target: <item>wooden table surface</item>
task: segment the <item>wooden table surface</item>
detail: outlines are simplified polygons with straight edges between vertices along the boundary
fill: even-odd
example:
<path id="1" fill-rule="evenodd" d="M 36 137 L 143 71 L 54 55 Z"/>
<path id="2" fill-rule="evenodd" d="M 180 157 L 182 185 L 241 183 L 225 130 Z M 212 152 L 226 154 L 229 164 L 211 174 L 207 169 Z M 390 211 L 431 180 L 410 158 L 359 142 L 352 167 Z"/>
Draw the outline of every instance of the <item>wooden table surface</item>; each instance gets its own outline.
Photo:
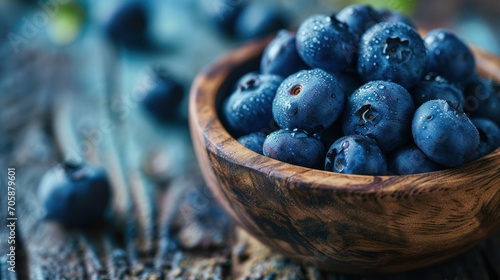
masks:
<path id="1" fill-rule="evenodd" d="M 500 279 L 500 232 L 461 256 L 432 267 L 396 275 L 364 276 L 342 275 L 320 271 L 309 264 L 300 263 L 273 252 L 236 228 L 215 202 L 203 182 L 192 150 L 185 116 L 175 123 L 163 124 L 155 123 L 142 112 L 134 98 L 134 88 L 144 86 L 149 75 L 145 67 L 155 61 L 155 57 L 139 57 L 133 53 L 114 49 L 102 41 L 83 39 L 70 47 L 47 48 L 37 42 L 16 53 L 8 42 L 3 42 L 0 51 L 0 165 L 3 174 L 0 184 L 2 192 L 6 193 L 6 173 L 8 167 L 16 167 L 16 273 L 7 271 L 8 233 L 5 227 L 0 230 L 0 280 L 23 279 Z M 36 194 L 38 183 L 43 173 L 49 168 L 67 157 L 82 158 L 105 167 L 113 185 L 113 216 L 107 224 L 85 230 L 65 229 L 54 223 L 43 219 L 43 210 Z M 0 220 L 5 221 L 8 213 L 6 195 L 0 193 Z"/>

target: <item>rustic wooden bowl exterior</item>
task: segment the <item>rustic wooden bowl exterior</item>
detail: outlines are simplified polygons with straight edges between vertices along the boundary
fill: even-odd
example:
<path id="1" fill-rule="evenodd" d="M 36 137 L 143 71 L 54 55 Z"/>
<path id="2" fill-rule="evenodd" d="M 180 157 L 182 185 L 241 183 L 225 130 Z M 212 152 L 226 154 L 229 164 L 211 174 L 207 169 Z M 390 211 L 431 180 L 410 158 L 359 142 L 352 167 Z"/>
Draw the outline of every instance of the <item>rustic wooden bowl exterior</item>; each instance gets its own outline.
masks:
<path id="1" fill-rule="evenodd" d="M 217 199 L 238 225 L 264 243 L 287 256 L 316 265 L 326 270 L 357 274 L 386 273 L 409 270 L 437 263 L 460 253 L 482 240 L 500 227 L 500 148 L 483 158 L 460 167 L 437 172 L 404 176 L 368 176 L 346 175 L 295 166 L 256 154 L 238 143 L 226 130 L 218 117 L 217 106 L 239 76 L 248 71 L 257 69 L 260 56 L 268 40 L 249 44 L 227 55 L 206 71 L 198 76 L 193 85 L 190 98 L 190 126 L 196 153 L 206 181 Z M 486 69 L 479 63 L 478 71 L 497 79 L 500 74 L 500 62 L 495 58 L 485 59 L 486 55 L 480 55 L 478 61 L 484 60 L 488 63 Z"/>

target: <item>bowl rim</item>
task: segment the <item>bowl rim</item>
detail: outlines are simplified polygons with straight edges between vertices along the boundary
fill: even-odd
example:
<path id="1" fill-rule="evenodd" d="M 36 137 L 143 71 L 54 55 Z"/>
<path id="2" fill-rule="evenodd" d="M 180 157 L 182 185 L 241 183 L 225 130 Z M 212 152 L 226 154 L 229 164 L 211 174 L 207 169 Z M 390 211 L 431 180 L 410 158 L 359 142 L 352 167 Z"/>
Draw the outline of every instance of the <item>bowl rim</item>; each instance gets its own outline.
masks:
<path id="1" fill-rule="evenodd" d="M 234 164 L 263 173 L 275 178 L 298 183 L 302 187 L 309 187 L 313 185 L 315 189 L 327 190 L 341 192 L 386 193 L 392 193 L 396 190 L 402 190 L 399 185 L 397 189 L 392 186 L 391 181 L 403 181 L 417 177 L 423 177 L 435 179 L 448 179 L 452 177 L 469 183 L 473 178 L 469 176 L 471 170 L 489 165 L 499 167 L 495 172 L 500 172 L 500 147 L 483 157 L 456 167 L 425 173 L 402 175 L 384 175 L 380 176 L 345 174 L 293 165 L 257 153 L 243 146 L 229 133 L 220 120 L 216 102 L 229 74 L 238 68 L 261 56 L 264 49 L 273 37 L 269 37 L 245 44 L 225 54 L 204 70 L 195 79 L 190 90 L 189 107 L 189 119 L 192 130 L 201 129 L 205 141 L 209 141 L 212 151 Z M 496 58 L 494 62 L 487 65 L 487 70 L 478 65 L 477 71 L 481 74 L 488 73 L 493 64 L 500 70 L 500 58 Z M 473 47 L 473 54 L 483 60 L 495 56 Z M 435 188 L 435 184 L 428 184 L 424 183 L 415 187 L 419 189 Z M 386 184 L 366 184 L 374 181 L 387 182 Z M 494 168 L 490 168 L 490 173 L 495 173 Z M 495 81 L 498 77 L 491 76 Z M 410 189 L 414 192 L 415 186 Z M 339 182 L 334 184 L 330 182 Z"/>

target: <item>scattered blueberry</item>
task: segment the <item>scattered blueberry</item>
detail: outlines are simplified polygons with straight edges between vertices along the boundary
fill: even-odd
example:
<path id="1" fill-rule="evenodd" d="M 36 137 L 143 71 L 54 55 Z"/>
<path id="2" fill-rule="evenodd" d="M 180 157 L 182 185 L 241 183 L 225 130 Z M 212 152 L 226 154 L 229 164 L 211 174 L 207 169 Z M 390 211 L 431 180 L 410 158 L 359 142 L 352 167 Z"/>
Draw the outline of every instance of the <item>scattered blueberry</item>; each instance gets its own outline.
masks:
<path id="1" fill-rule="evenodd" d="M 459 108 L 462 109 L 464 104 L 464 94 L 459 88 L 452 84 L 442 77 L 431 73 L 424 78 L 421 82 L 411 89 L 411 93 L 413 97 L 414 104 L 417 108 L 427 101 L 431 100 L 440 99 L 449 101 L 457 103 Z"/>
<path id="2" fill-rule="evenodd" d="M 311 70 L 303 70 L 286 78 L 278 89 L 277 93 L 272 105 L 272 113 L 277 124 L 282 128 L 298 128 L 306 131 L 312 133 L 318 132 L 328 127 L 334 123 L 340 115 L 343 109 L 345 98 L 345 91 L 344 87 L 338 79 L 326 72 L 320 69 L 315 69 Z"/>
<path id="3" fill-rule="evenodd" d="M 380 16 L 377 11 L 370 6 L 366 5 L 351 5 L 344 8 L 336 14 L 336 18 L 340 21 L 345 23 L 360 37 L 368 29 L 372 26 L 380 22 Z"/>
<path id="4" fill-rule="evenodd" d="M 476 128 L 466 114 L 456 108 L 456 104 L 443 100 L 432 100 L 425 103 L 416 110 L 413 120 L 412 127 L 412 132 L 415 143 L 424 154 L 428 156 L 431 160 L 439 164 L 450 167 L 458 166 L 468 161 L 473 155 L 479 145 L 479 134 Z"/>
<path id="5" fill-rule="evenodd" d="M 492 82 L 493 93 L 500 98 L 500 82 Z"/>
<path id="6" fill-rule="evenodd" d="M 239 137 L 237 140 L 238 142 L 247 148 L 257 153 L 262 154 L 263 154 L 263 144 L 265 140 L 267 135 L 265 133 L 261 132 L 255 132 Z"/>
<path id="7" fill-rule="evenodd" d="M 429 59 L 428 70 L 436 73 L 444 77 L 452 83 L 465 83 L 471 80 L 475 72 L 475 60 L 473 54 L 463 41 L 450 31 L 442 29 L 436 29 L 429 32 L 424 38 L 425 44 L 428 50 Z"/>
<path id="8" fill-rule="evenodd" d="M 324 147 L 320 140 L 314 137 L 309 136 L 306 132 L 295 129 L 293 130 L 281 129 L 268 135 L 263 145 L 263 153 L 264 155 L 281 161 L 296 165 L 307 167 L 314 167 L 321 163 L 324 155 Z"/>
<path id="9" fill-rule="evenodd" d="M 47 218 L 58 222 L 65 226 L 72 227 L 83 227 L 98 223 L 104 219 L 105 213 L 110 203 L 111 195 L 111 190 L 106 173 L 103 169 L 87 164 L 64 163 L 56 166 L 46 172 L 42 178 L 39 187 L 39 197 L 46 211 Z"/>
<path id="10" fill-rule="evenodd" d="M 273 114 L 272 110 L 273 102 L 277 90 L 283 80 L 280 76 L 274 75 L 263 75 L 251 74 L 243 76 L 238 82 L 235 90 L 227 100 L 224 106 L 224 115 L 230 129 L 239 134 L 247 134 L 269 128 L 273 122 Z"/>
<path id="11" fill-rule="evenodd" d="M 379 9 L 378 12 L 380 21 L 387 22 L 395 23 L 398 22 L 406 24 L 411 27 L 415 29 L 416 29 L 416 26 L 409 18 L 402 14 L 393 10 L 387 9 Z"/>
<path id="12" fill-rule="evenodd" d="M 500 127 L 492 121 L 488 119 L 480 118 L 472 118 L 471 120 L 477 129 L 479 133 L 480 138 L 480 142 L 478 148 L 473 156 L 471 160 L 474 160 L 482 157 L 490 153 L 496 149 L 500 147 Z"/>
<path id="13" fill-rule="evenodd" d="M 179 106 L 184 96 L 184 90 L 182 84 L 178 81 L 163 68 L 152 69 L 152 79 L 153 83 L 145 92 L 141 104 L 148 113 L 157 120 L 161 122 L 165 122 L 174 119 L 179 108 Z"/>
<path id="14" fill-rule="evenodd" d="M 292 74 L 304 69 L 309 68 L 302 60 L 298 54 L 296 47 L 296 36 L 285 30 L 281 30 L 270 44 L 265 48 L 261 61 L 261 72 L 264 74 L 272 74 L 279 75 L 283 77 L 287 77 Z"/>
<path id="15" fill-rule="evenodd" d="M 267 2 L 258 2 L 252 1 L 247 5 L 245 6 L 239 15 L 235 23 L 235 33 L 238 38 L 245 40 L 259 38 L 269 35 L 279 30 L 287 27 L 287 22 L 280 8 Z"/>
<path id="16" fill-rule="evenodd" d="M 417 84 L 424 75 L 428 59 L 427 52 L 423 41 L 420 36 L 414 29 L 407 25 L 402 23 L 392 23 L 382 22 L 374 26 L 364 33 L 361 39 L 358 61 L 358 71 L 360 75 L 366 82 L 376 80 L 382 80 L 391 81 L 399 84 L 408 89 Z"/>
<path id="17" fill-rule="evenodd" d="M 323 15 L 313 15 L 304 21 L 300 26 L 298 30 L 296 39 L 297 49 L 299 54 L 306 64 L 313 68 L 320 68 L 329 72 L 338 72 L 346 69 L 355 64 L 358 47 L 358 41 L 355 34 L 349 28 L 345 23 L 341 22 L 334 17 L 330 17 Z"/>
<path id="18" fill-rule="evenodd" d="M 416 174 L 437 171 L 443 169 L 440 165 L 432 161 L 416 146 L 412 144 L 403 147 L 393 152 L 388 158 L 388 171 L 393 175 L 401 175 Z"/>
<path id="19" fill-rule="evenodd" d="M 377 145 L 376 141 L 368 137 L 361 135 L 353 135 L 349 136 L 345 136 L 334 142 L 327 152 L 325 163 L 325 170 L 335 172 L 348 174 L 371 175 L 385 175 L 387 172 L 387 164 L 386 159 L 380 148 Z"/>
<path id="20" fill-rule="evenodd" d="M 345 135 L 361 134 L 375 139 L 382 151 L 389 152 L 403 145 L 411 135 L 410 130 L 413 114 L 415 110 L 411 95 L 404 88 L 397 84 L 385 81 L 373 81 L 366 84 L 353 93 L 347 100 L 343 117 L 343 130 Z"/>
<path id="21" fill-rule="evenodd" d="M 248 1 L 242 0 L 215 0 L 209 1 L 201 0 L 199 1 L 201 10 L 207 17 L 214 26 L 224 34 L 230 36 L 234 35 L 235 27 L 234 27 L 238 17 L 243 9 L 246 5 Z"/>
<path id="22" fill-rule="evenodd" d="M 470 114 L 471 117 L 487 118 L 492 120 L 498 125 L 500 125 L 500 96 L 496 94 L 493 88 L 493 82 L 483 78 L 476 74 L 471 81 L 464 87 L 465 101 L 464 108 L 466 112 Z"/>
<path id="23" fill-rule="evenodd" d="M 114 42 L 132 48 L 143 48 L 148 42 L 147 30 L 148 26 L 149 16 L 145 3 L 138 1 L 131 1 L 123 4 L 119 7 L 111 17 L 108 23 L 107 23 L 105 31 L 108 37 Z"/>

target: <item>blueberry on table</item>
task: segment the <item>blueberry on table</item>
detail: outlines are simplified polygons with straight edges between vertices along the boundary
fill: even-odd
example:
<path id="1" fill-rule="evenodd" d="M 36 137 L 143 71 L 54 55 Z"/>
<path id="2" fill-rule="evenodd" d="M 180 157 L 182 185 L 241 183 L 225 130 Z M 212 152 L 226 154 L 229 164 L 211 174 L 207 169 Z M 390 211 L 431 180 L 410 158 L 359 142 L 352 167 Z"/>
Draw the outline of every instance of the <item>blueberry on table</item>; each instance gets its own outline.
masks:
<path id="1" fill-rule="evenodd" d="M 130 1 L 122 4 L 113 14 L 105 27 L 105 31 L 108 37 L 115 43 L 125 45 L 123 46 L 134 48 L 144 47 L 148 42 L 147 32 L 149 16 L 147 8 L 143 2 L 139 1 Z"/>
<path id="2" fill-rule="evenodd" d="M 313 15 L 302 22 L 297 32 L 296 41 L 298 53 L 306 64 L 313 68 L 320 68 L 329 72 L 338 72 L 347 69 L 355 64 L 358 48 L 358 42 L 356 34 L 344 23 L 338 20 L 333 16 L 331 17 L 323 15 Z"/>
<path id="3" fill-rule="evenodd" d="M 345 89 L 340 80 L 328 73 L 320 69 L 315 69 L 311 70 L 303 70 L 286 78 L 278 89 L 277 93 L 272 105 L 272 113 L 277 124 L 282 128 L 298 128 L 306 131 L 310 133 L 316 133 L 332 125 L 338 118 L 343 110 L 345 99 Z"/>
<path id="4" fill-rule="evenodd" d="M 477 129 L 479 133 L 480 138 L 480 142 L 478 148 L 474 154 L 471 160 L 474 160 L 482 157 L 490 153 L 496 149 L 500 147 L 500 127 L 492 121 L 488 119 L 480 118 L 472 118 L 471 120 Z"/>
<path id="5" fill-rule="evenodd" d="M 456 108 L 456 104 L 443 100 L 432 100 L 425 103 L 416 110 L 412 124 L 412 132 L 415 143 L 423 153 L 436 163 L 449 167 L 459 166 L 468 161 L 472 157 L 479 145 L 479 134 L 476 128 L 465 113 Z"/>
<path id="6" fill-rule="evenodd" d="M 430 73 L 419 83 L 414 87 L 410 91 L 412 95 L 415 107 L 419 107 L 424 103 L 431 100 L 440 99 L 449 101 L 457 103 L 459 108 L 462 109 L 464 105 L 464 95 L 461 89 L 454 85 L 450 83 L 444 78 L 435 74 Z"/>
<path id="7" fill-rule="evenodd" d="M 296 129 L 290 130 L 283 129 L 272 132 L 266 139 L 263 145 L 263 155 L 288 163 L 305 167 L 314 167 L 322 162 L 324 155 L 324 147 L 321 141 L 314 137 L 309 136 L 309 134 L 304 131 Z"/>
<path id="8" fill-rule="evenodd" d="M 260 131 L 268 128 L 273 125 L 273 121 L 272 104 L 278 88 L 283 80 L 281 76 L 272 75 L 246 74 L 238 82 L 235 91 L 229 96 L 224 105 L 223 112 L 229 129 L 238 134 L 242 135 Z"/>
<path id="9" fill-rule="evenodd" d="M 272 74 L 279 75 L 285 78 L 292 74 L 304 69 L 309 68 L 302 60 L 298 54 L 296 46 L 296 37 L 287 30 L 281 30 L 266 48 L 262 56 L 260 69 L 263 74 Z"/>
<path id="10" fill-rule="evenodd" d="M 366 5 L 351 5 L 344 8 L 337 13 L 336 17 L 338 20 L 347 24 L 351 30 L 355 32 L 359 37 L 368 29 L 375 24 L 380 22 L 380 16 L 377 11 L 370 6 Z"/>
<path id="11" fill-rule="evenodd" d="M 255 132 L 239 137 L 237 140 L 238 142 L 247 148 L 257 153 L 262 154 L 263 154 L 263 144 L 267 136 L 265 133 L 261 132 Z"/>
<path id="12" fill-rule="evenodd" d="M 495 93 L 492 81 L 483 78 L 476 74 L 471 81 L 465 85 L 464 89 L 465 101 L 464 108 L 466 112 L 470 114 L 471 117 L 475 117 L 491 119 L 493 121 L 498 125 L 500 125 L 500 96 Z"/>
<path id="13" fill-rule="evenodd" d="M 414 29 L 407 25 L 402 23 L 393 23 L 383 22 L 375 25 L 365 32 L 361 39 L 358 61 L 358 72 L 366 82 L 376 80 L 385 80 L 397 83 L 408 89 L 418 83 L 425 74 L 428 59 L 427 52 L 423 41 L 420 36 Z"/>
<path id="14" fill-rule="evenodd" d="M 178 112 L 179 106 L 184 96 L 184 89 L 181 83 L 164 69 L 160 68 L 161 69 L 155 69 L 152 74 L 152 82 L 151 86 L 147 88 L 141 101 L 142 107 L 154 118 L 160 122 L 166 122 L 175 119 L 176 113 Z"/>
<path id="15" fill-rule="evenodd" d="M 39 197 L 46 211 L 46 215 L 47 219 L 56 221 L 65 226 L 72 227 L 83 227 L 98 223 L 103 221 L 106 211 L 110 203 L 111 195 L 111 188 L 109 184 L 107 176 L 104 170 L 98 167 L 83 163 L 79 164 L 71 163 L 63 163 L 52 168 L 45 173 L 41 180 L 38 191 Z"/>
<path id="16" fill-rule="evenodd" d="M 388 22 L 395 23 L 397 22 L 405 24 L 415 29 L 416 29 L 416 25 L 406 16 L 400 13 L 393 10 L 387 9 L 380 9 L 376 11 L 379 13 L 379 18 L 381 22 Z"/>
<path id="17" fill-rule="evenodd" d="M 465 83 L 471 80 L 474 75 L 476 66 L 473 54 L 463 41 L 450 31 L 442 29 L 436 29 L 429 32 L 424 38 L 425 44 L 428 50 L 429 59 L 428 70 L 436 73 L 444 77 L 452 83 Z"/>
<path id="18" fill-rule="evenodd" d="M 382 150 L 387 153 L 403 145 L 411 135 L 411 125 L 413 114 L 415 110 L 411 95 L 404 88 L 397 84 L 385 81 L 372 81 L 361 87 L 347 98 L 342 120 L 343 130 L 345 135 L 351 135 L 356 134 L 368 136 L 375 139 Z"/>
<path id="19" fill-rule="evenodd" d="M 442 169 L 443 167 L 429 159 L 416 145 L 412 144 L 403 147 L 393 152 L 388 158 L 388 171 L 393 175 L 401 175 L 416 174 L 437 171 Z"/>
<path id="20" fill-rule="evenodd" d="M 202 12 L 215 27 L 224 34 L 230 36 L 234 35 L 234 27 L 237 19 L 243 9 L 246 5 L 248 1 L 242 0 L 217 0 L 213 1 L 199 0 L 200 7 Z"/>
<path id="21" fill-rule="evenodd" d="M 246 6 L 245 6 L 237 18 L 235 24 L 235 34 L 237 38 L 245 40 L 264 37 L 287 27 L 287 21 L 284 16 L 279 7 L 269 3 L 252 1 Z"/>
<path id="22" fill-rule="evenodd" d="M 361 135 L 352 135 L 350 136 L 345 136 L 335 141 L 329 149 L 326 156 L 325 163 L 325 170 L 339 173 L 365 175 L 385 175 L 387 172 L 387 164 L 385 156 L 374 139 Z"/>

